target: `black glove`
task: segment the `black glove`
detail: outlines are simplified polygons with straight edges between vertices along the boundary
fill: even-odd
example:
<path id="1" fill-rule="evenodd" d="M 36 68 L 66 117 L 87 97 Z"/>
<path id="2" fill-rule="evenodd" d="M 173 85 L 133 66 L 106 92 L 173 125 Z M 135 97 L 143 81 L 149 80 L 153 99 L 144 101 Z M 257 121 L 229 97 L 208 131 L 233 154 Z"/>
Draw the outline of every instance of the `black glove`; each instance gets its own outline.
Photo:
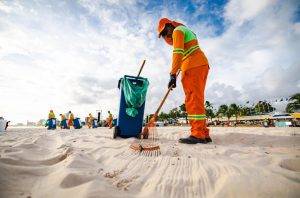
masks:
<path id="1" fill-rule="evenodd" d="M 175 74 L 171 74 L 170 77 L 169 83 L 168 84 L 168 88 L 172 87 L 175 88 L 176 86 L 176 75 Z"/>

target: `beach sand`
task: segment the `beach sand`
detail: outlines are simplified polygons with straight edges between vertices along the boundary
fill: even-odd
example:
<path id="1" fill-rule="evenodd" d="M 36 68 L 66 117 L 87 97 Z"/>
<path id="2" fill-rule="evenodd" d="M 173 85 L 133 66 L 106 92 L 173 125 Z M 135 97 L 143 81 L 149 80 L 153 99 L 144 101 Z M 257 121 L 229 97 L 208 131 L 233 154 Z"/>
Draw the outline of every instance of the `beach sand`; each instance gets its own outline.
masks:
<path id="1" fill-rule="evenodd" d="M 162 127 L 157 129 L 162 154 L 158 157 L 149 157 L 134 155 L 128 148 L 135 138 L 124 139 L 120 138 L 112 139 L 112 131 L 107 128 L 71 130 L 62 130 L 48 131 L 44 128 L 11 128 L 6 132 L 0 134 L 0 197 L 52 197 L 176 197 L 180 198 L 187 197 L 300 197 L 300 128 L 243 128 L 215 127 L 211 129 L 213 143 L 204 145 L 184 145 L 177 142 L 178 138 L 188 136 L 188 127 Z"/>

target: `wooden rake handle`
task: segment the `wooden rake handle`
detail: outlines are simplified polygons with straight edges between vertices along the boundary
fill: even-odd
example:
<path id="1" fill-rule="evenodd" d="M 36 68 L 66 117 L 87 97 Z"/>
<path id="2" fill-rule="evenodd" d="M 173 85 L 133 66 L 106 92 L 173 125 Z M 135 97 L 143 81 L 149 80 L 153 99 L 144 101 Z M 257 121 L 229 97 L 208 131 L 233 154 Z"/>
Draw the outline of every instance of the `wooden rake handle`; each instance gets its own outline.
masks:
<path id="1" fill-rule="evenodd" d="M 143 62 L 140 69 L 138 74 L 137 77 L 139 77 L 142 71 L 145 64 L 146 60 L 143 60 Z"/>
<path id="2" fill-rule="evenodd" d="M 164 103 L 170 92 L 173 88 L 174 87 L 170 87 L 167 91 L 161 102 L 154 115 L 154 117 L 157 117 L 159 112 L 160 112 L 161 109 Z M 177 78 L 180 72 L 180 70 L 179 70 L 176 75 L 176 79 Z"/>

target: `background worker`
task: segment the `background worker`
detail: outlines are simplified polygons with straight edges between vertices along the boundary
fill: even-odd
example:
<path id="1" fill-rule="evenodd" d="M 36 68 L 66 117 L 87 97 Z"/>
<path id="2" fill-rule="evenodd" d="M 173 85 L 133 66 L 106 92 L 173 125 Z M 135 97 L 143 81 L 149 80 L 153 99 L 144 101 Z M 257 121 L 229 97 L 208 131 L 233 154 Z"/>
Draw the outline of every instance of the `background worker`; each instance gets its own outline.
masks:
<path id="1" fill-rule="evenodd" d="M 69 127 L 74 126 L 74 114 L 70 111 L 67 113 L 69 114 L 68 121 L 68 125 Z"/>
<path id="2" fill-rule="evenodd" d="M 112 128 L 113 124 L 113 116 L 109 110 L 108 113 L 109 114 L 107 119 L 107 123 L 110 129 Z"/>
<path id="3" fill-rule="evenodd" d="M 209 66 L 207 58 L 201 50 L 198 43 L 196 35 L 188 28 L 182 24 L 175 21 L 172 21 L 166 18 L 162 18 L 159 22 L 158 27 L 158 31 L 159 37 L 162 37 L 168 44 L 173 46 L 173 50 L 172 65 L 170 73 L 170 80 L 168 84 L 168 88 L 172 87 L 176 88 L 176 75 L 179 69 L 182 71 L 182 78 L 181 80 L 185 95 L 185 104 L 188 115 L 189 122 L 191 126 L 191 135 L 188 137 L 179 139 L 179 142 L 189 144 L 204 143 L 211 142 L 211 139 L 209 135 L 209 130 L 206 125 L 206 119 L 204 103 L 204 94 L 207 77 L 209 69 Z"/>
<path id="4" fill-rule="evenodd" d="M 50 110 L 49 114 L 48 115 L 48 119 L 50 120 L 51 119 L 55 119 L 55 115 L 53 111 L 54 110 Z"/>
<path id="5" fill-rule="evenodd" d="M 52 130 L 56 129 L 56 118 L 54 113 L 53 110 L 50 110 L 49 114 L 48 115 L 48 119 L 46 125 L 48 128 L 47 127 L 48 131 L 50 129 L 54 129 Z"/>
<path id="6" fill-rule="evenodd" d="M 93 124 L 95 118 L 93 117 L 91 113 L 90 112 L 87 120 L 87 124 L 88 128 L 91 128 Z"/>
<path id="7" fill-rule="evenodd" d="M 67 120 L 65 115 L 64 114 L 60 114 L 61 120 L 61 121 L 60 125 L 61 129 L 68 129 Z"/>
<path id="8" fill-rule="evenodd" d="M 6 124 L 5 129 L 6 131 L 9 125 L 10 121 L 7 121 Z"/>

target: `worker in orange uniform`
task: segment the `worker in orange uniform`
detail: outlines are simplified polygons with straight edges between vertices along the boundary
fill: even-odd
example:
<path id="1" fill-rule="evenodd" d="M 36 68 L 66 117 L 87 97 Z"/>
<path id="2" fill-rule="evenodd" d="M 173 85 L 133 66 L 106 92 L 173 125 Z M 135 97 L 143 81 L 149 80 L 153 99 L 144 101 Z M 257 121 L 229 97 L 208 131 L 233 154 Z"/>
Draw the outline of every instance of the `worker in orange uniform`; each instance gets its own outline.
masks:
<path id="1" fill-rule="evenodd" d="M 68 127 L 74 126 L 74 115 L 70 110 L 68 113 L 69 120 L 68 118 Z"/>
<path id="2" fill-rule="evenodd" d="M 204 95 L 207 77 L 209 70 L 209 64 L 207 58 L 201 50 L 198 43 L 196 35 L 188 28 L 182 24 L 175 21 L 172 21 L 166 18 L 162 18 L 159 22 L 158 27 L 158 31 L 159 37 L 162 37 L 168 44 L 173 46 L 172 67 L 170 73 L 170 80 L 168 84 L 168 88 L 172 87 L 176 88 L 176 75 L 179 69 L 182 71 L 182 78 L 181 80 L 185 95 L 185 104 L 188 115 L 189 122 L 191 126 L 191 135 L 186 138 L 180 138 L 178 142 L 188 144 L 207 143 L 212 141 L 209 135 L 209 130 L 206 125 L 206 119 L 204 101 Z"/>
<path id="3" fill-rule="evenodd" d="M 113 116 L 110 111 L 108 111 L 109 117 L 108 115 L 107 122 L 110 130 L 112 128 L 113 124 Z"/>
<path id="4" fill-rule="evenodd" d="M 89 115 L 87 119 L 87 124 L 88 128 L 91 128 L 93 125 L 94 119 L 95 119 L 90 112 Z"/>

